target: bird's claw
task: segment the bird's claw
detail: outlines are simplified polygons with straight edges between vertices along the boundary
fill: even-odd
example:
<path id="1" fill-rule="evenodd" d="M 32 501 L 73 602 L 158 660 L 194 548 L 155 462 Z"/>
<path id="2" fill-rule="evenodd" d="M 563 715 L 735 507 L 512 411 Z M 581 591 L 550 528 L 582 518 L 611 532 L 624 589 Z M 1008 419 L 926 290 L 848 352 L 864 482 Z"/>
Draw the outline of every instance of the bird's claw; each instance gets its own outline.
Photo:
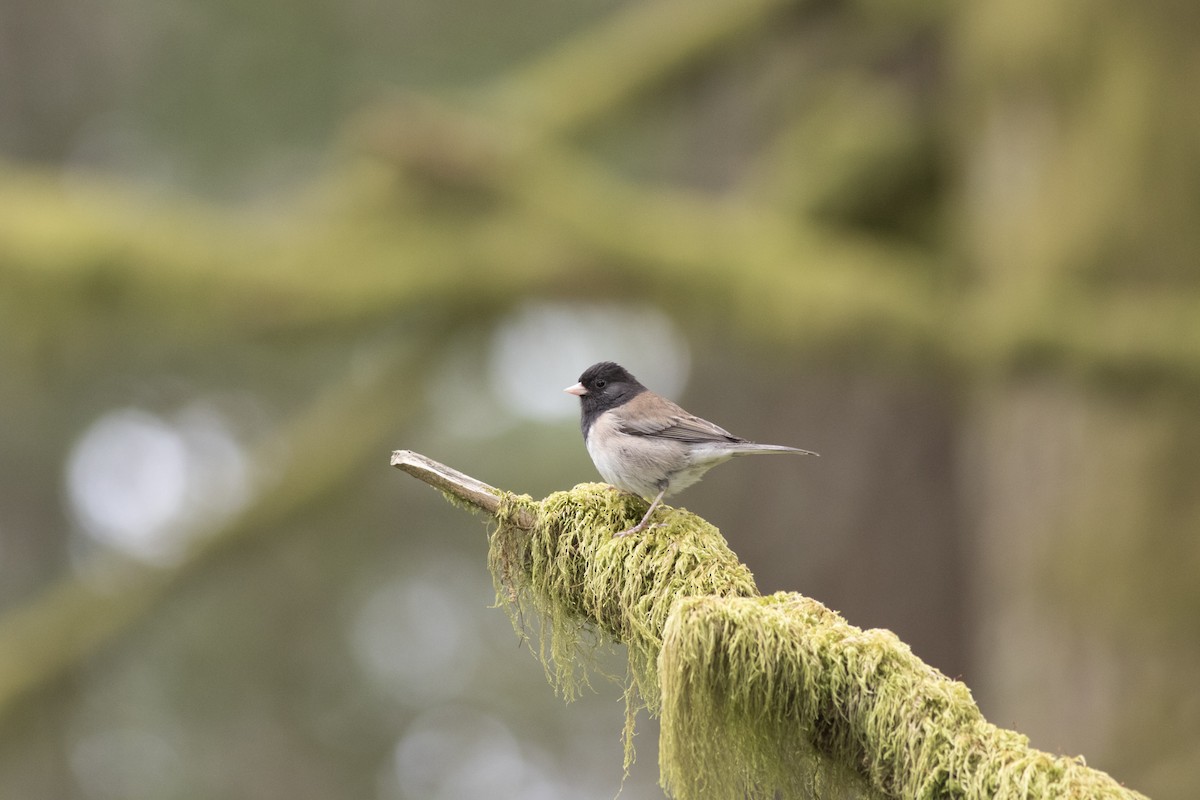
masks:
<path id="1" fill-rule="evenodd" d="M 614 538 L 621 538 L 646 530 L 656 528 L 662 528 L 667 527 L 667 523 L 658 523 L 648 524 L 642 523 L 624 531 L 613 534 Z"/>

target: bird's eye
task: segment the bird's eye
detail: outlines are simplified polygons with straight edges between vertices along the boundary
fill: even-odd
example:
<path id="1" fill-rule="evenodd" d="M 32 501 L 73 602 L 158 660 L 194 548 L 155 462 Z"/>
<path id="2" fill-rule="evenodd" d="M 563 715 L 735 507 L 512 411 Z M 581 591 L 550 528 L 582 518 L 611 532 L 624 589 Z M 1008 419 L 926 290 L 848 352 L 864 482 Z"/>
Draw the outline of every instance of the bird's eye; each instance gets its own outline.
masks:
<path id="1" fill-rule="evenodd" d="M 597 379 L 594 384 L 597 389 L 602 389 L 607 385 L 607 381 L 604 379 Z"/>

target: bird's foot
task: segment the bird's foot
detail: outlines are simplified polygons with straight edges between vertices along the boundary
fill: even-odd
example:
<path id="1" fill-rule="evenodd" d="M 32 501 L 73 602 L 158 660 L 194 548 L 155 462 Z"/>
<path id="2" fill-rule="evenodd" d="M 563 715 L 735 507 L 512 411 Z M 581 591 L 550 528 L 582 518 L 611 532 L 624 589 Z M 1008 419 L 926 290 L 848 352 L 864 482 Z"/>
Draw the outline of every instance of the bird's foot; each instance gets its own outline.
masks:
<path id="1" fill-rule="evenodd" d="M 637 533 L 647 528 L 649 520 L 660 503 L 665 492 L 664 488 L 653 501 L 638 524 L 624 531 L 614 534 L 614 537 L 623 537 Z M 652 525 L 648 527 L 657 527 L 657 525 Z"/>
<path id="2" fill-rule="evenodd" d="M 663 522 L 648 524 L 644 521 L 633 527 L 621 532 L 613 534 L 614 538 L 625 537 L 646 530 L 657 528 L 662 528 L 667 527 L 667 523 Z"/>

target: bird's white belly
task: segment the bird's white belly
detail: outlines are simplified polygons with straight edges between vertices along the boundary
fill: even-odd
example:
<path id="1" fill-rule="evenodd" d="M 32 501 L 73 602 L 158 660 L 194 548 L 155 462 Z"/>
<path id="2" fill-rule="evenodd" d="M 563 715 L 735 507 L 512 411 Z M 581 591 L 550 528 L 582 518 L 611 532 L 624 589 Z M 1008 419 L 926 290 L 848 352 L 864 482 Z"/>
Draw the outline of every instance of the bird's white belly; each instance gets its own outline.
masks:
<path id="1" fill-rule="evenodd" d="M 684 443 L 646 437 L 632 436 L 614 432 L 607 437 L 607 448 L 595 447 L 595 436 L 589 436 L 585 444 L 595 466 L 606 482 L 619 488 L 651 499 L 665 487 L 668 497 L 698 482 L 710 468 L 729 459 L 731 455 L 718 452 L 706 452 L 708 448 L 691 451 Z"/>
<path id="2" fill-rule="evenodd" d="M 622 489 L 650 499 L 659 493 L 659 487 L 649 475 L 647 470 L 639 469 L 637 465 L 642 461 L 626 445 L 614 446 L 604 449 L 593 446 L 593 441 L 590 436 L 586 446 L 595 466 L 605 482 Z"/>

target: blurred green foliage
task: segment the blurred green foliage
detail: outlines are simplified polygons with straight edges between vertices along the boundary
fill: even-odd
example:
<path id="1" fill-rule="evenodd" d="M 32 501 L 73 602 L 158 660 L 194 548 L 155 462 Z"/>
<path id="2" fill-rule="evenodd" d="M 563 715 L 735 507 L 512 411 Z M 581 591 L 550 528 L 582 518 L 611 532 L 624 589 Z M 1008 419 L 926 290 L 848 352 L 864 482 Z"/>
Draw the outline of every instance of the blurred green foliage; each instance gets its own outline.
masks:
<path id="1" fill-rule="evenodd" d="M 658 2 L 383 4 L 359 0 L 346 4 L 14 3 L 0 11 L 7 61 L 0 106 L 0 425 L 0 794 L 25 797 L 471 796 L 470 785 L 411 778 L 417 735 L 455 719 L 503 720 L 525 765 L 512 791 L 527 797 L 536 783 L 581 796 L 611 796 L 621 757 L 611 696 L 559 710 L 481 601 L 477 668 L 452 701 L 466 716 L 392 694 L 363 677 L 347 642 L 362 597 L 388 581 L 429 574 L 464 597 L 478 597 L 461 564 L 482 564 L 483 539 L 461 541 L 463 521 L 389 473 L 383 459 L 394 446 L 435 447 L 445 460 L 505 488 L 546 491 L 593 476 L 572 429 L 524 424 L 487 438 L 456 437 L 440 427 L 428 393 L 457 347 L 484 373 L 491 326 L 524 302 L 649 302 L 666 310 L 695 345 L 701 413 L 724 420 L 803 421 L 816 436 L 798 443 L 842 455 L 806 488 L 757 468 L 708 485 L 731 515 L 725 532 L 765 589 L 800 589 L 846 612 L 852 623 L 890 626 L 947 673 L 964 674 L 988 716 L 1014 725 L 1047 749 L 1085 752 L 1090 763 L 1158 799 L 1195 795 L 1200 709 L 1186 690 L 1200 660 L 1193 622 L 1199 602 L 1197 400 L 1200 395 L 1200 141 L 1196 9 L 1187 4 L 900 3 Z M 259 471 L 251 505 L 167 566 L 132 565 L 85 536 L 64 487 L 64 464 L 87 427 L 112 408 L 139 407 L 163 416 L 212 397 Z M 655 796 L 655 778 L 633 773 L 626 796 Z M 739 541 L 736 528 L 773 533 Z"/>

